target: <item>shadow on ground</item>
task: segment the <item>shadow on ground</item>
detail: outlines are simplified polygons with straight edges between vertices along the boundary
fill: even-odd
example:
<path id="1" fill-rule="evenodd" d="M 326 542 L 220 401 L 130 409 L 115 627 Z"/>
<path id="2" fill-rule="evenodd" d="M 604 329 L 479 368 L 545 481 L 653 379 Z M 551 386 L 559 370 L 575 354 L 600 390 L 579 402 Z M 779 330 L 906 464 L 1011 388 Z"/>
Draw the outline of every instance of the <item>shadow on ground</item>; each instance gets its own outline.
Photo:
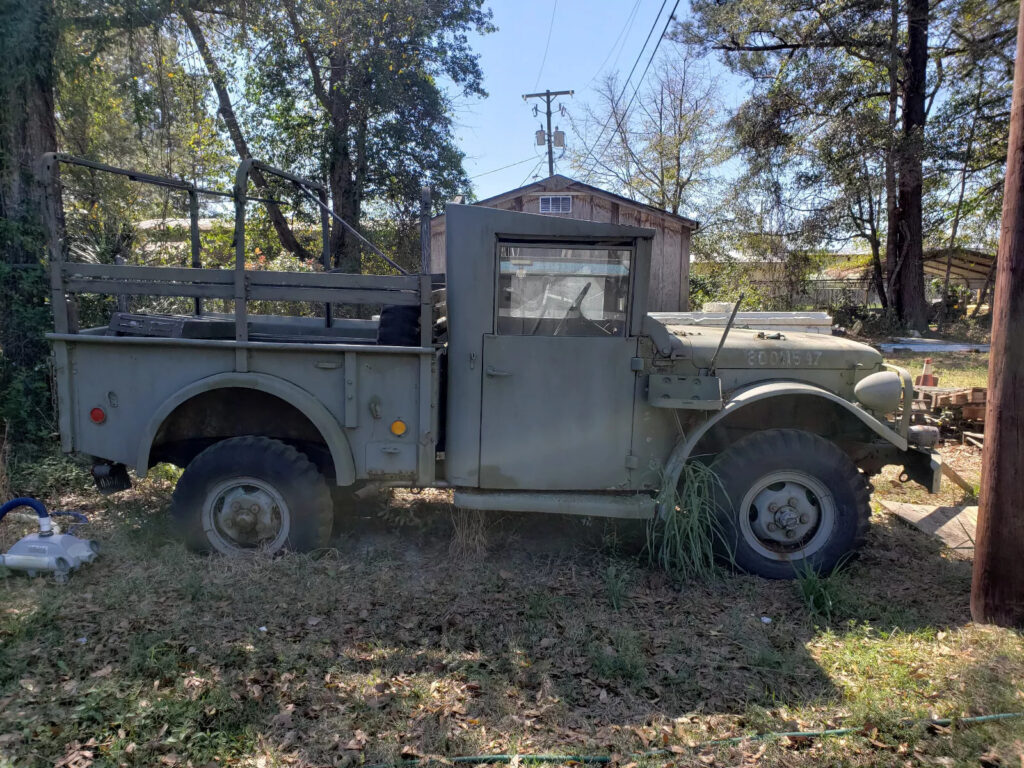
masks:
<path id="1" fill-rule="evenodd" d="M 627 751 L 693 739 L 693 728 L 759 729 L 783 711 L 821 712 L 821 727 L 850 712 L 850 686 L 824 670 L 816 642 L 835 655 L 842 638 L 949 633 L 968 622 L 969 564 L 945 557 L 937 543 L 884 517 L 876 520 L 864 552 L 834 583 L 830 628 L 807 608 L 796 585 L 731 574 L 709 584 L 679 583 L 645 564 L 643 525 L 531 515 L 507 516 L 474 527 L 453 553 L 452 517 L 447 504 L 425 502 L 350 518 L 338 527 L 334 549 L 313 555 L 233 560 L 188 555 L 161 520 L 140 514 L 167 501 L 159 493 L 129 502 L 92 502 L 106 511 L 99 535 L 107 547 L 102 561 L 74 575 L 68 588 L 11 578 L 4 582 L 7 606 L 0 632 L 0 750 L 21 765 L 47 765 L 77 752 L 128 765 L 227 762 L 251 754 L 285 755 L 312 765 L 396 759 L 403 756 L 515 751 Z"/>

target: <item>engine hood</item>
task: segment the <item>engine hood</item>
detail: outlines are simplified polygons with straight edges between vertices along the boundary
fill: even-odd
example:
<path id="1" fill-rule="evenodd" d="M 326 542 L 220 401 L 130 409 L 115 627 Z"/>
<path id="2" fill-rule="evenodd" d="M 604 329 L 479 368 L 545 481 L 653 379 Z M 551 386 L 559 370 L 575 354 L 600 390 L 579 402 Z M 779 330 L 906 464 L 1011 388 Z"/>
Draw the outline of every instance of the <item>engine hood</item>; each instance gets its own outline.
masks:
<path id="1" fill-rule="evenodd" d="M 839 337 L 810 333 L 761 331 L 732 328 L 716 361 L 716 369 L 835 370 L 868 370 L 877 368 L 883 361 L 882 355 L 870 346 Z M 661 323 L 674 338 L 677 352 L 689 356 L 695 366 L 699 368 L 709 367 L 725 328 Z"/>

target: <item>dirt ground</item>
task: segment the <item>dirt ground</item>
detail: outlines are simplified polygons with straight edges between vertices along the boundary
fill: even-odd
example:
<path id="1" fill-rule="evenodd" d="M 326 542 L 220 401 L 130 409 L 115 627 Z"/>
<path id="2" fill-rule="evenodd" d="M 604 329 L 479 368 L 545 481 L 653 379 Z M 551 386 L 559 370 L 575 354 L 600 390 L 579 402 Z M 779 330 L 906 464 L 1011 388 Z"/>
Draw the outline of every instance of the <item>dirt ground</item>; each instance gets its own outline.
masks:
<path id="1" fill-rule="evenodd" d="M 1021 765 L 1024 722 L 1010 721 L 966 727 L 918 726 L 915 720 L 1024 710 L 1024 644 L 1019 633 L 971 624 L 968 607 L 970 568 L 921 533 L 878 512 L 862 555 L 816 589 L 813 610 L 800 582 L 772 582 L 727 572 L 708 583 L 675 581 L 646 562 L 643 525 L 551 516 L 453 514 L 444 494 L 398 494 L 340 522 L 333 549 L 316 554 L 234 560 L 191 555 L 177 542 L 164 517 L 171 483 L 157 477 L 118 497 L 99 498 L 72 469 L 48 490 L 52 506 L 82 508 L 96 520 L 91 533 L 105 546 L 102 559 L 74 574 L 68 586 L 12 574 L 0 582 L 0 766 L 305 766 L 413 764 L 470 755 L 521 754 L 596 755 L 620 765 L 979 765 Z M 771 736 L 715 745 L 712 740 L 850 727 L 850 734 L 821 738 Z M 966 473 L 978 462 L 970 450 L 949 447 L 946 454 Z M 878 482 L 878 495 L 904 492 L 903 486 Z"/>

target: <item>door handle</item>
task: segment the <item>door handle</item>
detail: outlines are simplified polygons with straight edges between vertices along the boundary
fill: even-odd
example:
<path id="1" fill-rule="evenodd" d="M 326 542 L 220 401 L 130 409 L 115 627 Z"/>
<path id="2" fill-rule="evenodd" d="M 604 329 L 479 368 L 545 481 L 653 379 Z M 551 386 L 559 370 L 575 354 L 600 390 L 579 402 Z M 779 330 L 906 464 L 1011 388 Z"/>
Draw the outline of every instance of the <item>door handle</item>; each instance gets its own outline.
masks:
<path id="1" fill-rule="evenodd" d="M 513 375 L 512 372 L 501 370 L 489 365 L 485 370 L 487 376 L 492 377 L 507 377 Z"/>

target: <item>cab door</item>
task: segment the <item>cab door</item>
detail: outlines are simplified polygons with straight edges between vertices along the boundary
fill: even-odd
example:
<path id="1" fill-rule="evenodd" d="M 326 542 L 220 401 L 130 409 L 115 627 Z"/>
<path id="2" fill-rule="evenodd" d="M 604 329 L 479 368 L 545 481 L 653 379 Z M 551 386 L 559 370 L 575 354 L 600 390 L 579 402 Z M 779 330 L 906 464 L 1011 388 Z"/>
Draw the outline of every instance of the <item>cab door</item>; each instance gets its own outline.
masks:
<path id="1" fill-rule="evenodd" d="M 494 332 L 483 336 L 480 448 L 480 487 L 493 489 L 578 490 L 626 488 L 628 480 L 627 463 L 632 433 L 637 338 L 629 333 L 629 307 L 634 250 L 631 245 L 594 243 L 522 242 L 498 240 Z"/>

